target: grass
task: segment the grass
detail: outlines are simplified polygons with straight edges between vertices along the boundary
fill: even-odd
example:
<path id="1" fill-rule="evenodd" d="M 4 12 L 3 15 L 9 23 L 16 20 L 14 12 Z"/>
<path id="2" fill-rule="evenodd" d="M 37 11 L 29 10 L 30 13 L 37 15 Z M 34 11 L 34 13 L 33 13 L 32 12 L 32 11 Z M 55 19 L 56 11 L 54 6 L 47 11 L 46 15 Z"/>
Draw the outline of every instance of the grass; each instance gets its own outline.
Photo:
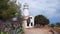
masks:
<path id="1" fill-rule="evenodd" d="M 3 34 L 3 32 L 0 33 L 1 34 Z"/>
<path id="2" fill-rule="evenodd" d="M 17 33 L 19 34 L 23 34 L 23 32 L 24 32 L 22 27 L 19 28 Z"/>
<path id="3" fill-rule="evenodd" d="M 0 34 L 4 34 L 2 31 Z M 8 34 L 8 32 L 5 33 Z"/>

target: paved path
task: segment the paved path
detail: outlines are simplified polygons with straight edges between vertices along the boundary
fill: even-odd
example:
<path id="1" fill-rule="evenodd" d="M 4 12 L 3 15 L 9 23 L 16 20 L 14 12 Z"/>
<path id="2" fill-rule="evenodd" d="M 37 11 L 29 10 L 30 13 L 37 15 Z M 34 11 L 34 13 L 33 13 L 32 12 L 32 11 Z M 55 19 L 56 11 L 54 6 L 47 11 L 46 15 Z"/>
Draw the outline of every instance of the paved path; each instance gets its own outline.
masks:
<path id="1" fill-rule="evenodd" d="M 49 30 L 45 29 L 33 28 L 29 29 L 24 29 L 25 34 L 51 34 L 53 33 L 49 32 Z"/>

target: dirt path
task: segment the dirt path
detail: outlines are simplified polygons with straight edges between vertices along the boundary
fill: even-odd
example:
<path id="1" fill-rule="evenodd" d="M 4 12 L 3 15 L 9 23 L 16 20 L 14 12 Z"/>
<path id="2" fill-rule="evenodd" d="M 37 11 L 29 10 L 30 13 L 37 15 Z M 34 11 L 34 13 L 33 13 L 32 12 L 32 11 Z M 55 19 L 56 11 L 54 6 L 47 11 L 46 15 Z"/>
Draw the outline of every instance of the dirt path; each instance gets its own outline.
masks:
<path id="1" fill-rule="evenodd" d="M 56 28 L 53 28 L 54 31 L 58 32 L 58 34 L 60 34 L 60 29 Z"/>
<path id="2" fill-rule="evenodd" d="M 33 28 L 29 29 L 26 29 L 24 30 L 25 34 L 52 34 L 52 33 L 48 31 L 50 30 L 45 29 Z"/>

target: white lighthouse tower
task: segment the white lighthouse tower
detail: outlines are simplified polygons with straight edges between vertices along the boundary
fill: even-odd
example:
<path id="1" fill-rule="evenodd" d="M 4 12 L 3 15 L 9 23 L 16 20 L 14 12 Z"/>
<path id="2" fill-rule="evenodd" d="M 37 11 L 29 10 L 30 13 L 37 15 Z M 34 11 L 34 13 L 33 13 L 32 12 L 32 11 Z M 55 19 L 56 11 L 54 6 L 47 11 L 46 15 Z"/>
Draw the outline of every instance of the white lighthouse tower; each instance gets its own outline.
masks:
<path id="1" fill-rule="evenodd" d="M 28 5 L 26 2 L 23 7 L 23 12 L 24 10 L 23 14 L 24 13 L 23 15 L 25 16 L 29 16 Z"/>
<path id="2" fill-rule="evenodd" d="M 24 17 L 23 26 L 25 28 L 32 28 L 34 25 L 34 17 L 32 15 L 31 17 L 28 10 L 29 10 L 28 6 L 29 7 L 27 3 L 26 2 L 23 6 L 23 19 Z"/>

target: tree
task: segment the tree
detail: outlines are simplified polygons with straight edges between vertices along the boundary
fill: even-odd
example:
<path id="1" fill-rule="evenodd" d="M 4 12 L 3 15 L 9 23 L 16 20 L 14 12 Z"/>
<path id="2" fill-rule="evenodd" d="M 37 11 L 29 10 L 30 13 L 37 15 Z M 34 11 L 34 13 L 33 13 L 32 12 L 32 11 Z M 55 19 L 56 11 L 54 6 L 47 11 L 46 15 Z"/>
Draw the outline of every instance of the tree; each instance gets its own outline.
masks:
<path id="1" fill-rule="evenodd" d="M 49 21 L 45 16 L 41 15 L 37 15 L 37 17 L 36 15 L 34 19 L 35 25 L 37 24 L 42 25 L 45 26 L 43 25 L 48 25 L 49 23 Z"/>
<path id="2" fill-rule="evenodd" d="M 49 26 L 54 27 L 55 27 L 55 24 L 52 24 Z"/>
<path id="3" fill-rule="evenodd" d="M 58 27 L 60 27 L 60 22 L 57 22 L 56 25 Z"/>
<path id="4" fill-rule="evenodd" d="M 0 20 L 6 20 L 14 17 L 17 10 L 15 9 L 17 9 L 17 5 L 15 3 L 11 2 L 8 0 L 0 0 Z"/>
<path id="5" fill-rule="evenodd" d="M 18 6 L 14 1 L 10 1 L 10 0 L 0 0 L 0 19 L 2 22 L 0 22 L 0 24 L 3 24 L 2 22 L 4 21 L 10 20 L 11 18 L 17 17 L 18 19 L 20 19 L 20 22 L 21 22 L 21 19 L 20 19 L 21 18 L 21 10 L 20 10 L 20 6 Z M 4 30 L 6 28 L 6 23 L 4 22 L 4 24 L 5 26 L 4 26 Z M 0 29 L 0 32 L 3 28 L 2 29 Z M 11 23 L 11 22 L 8 22 L 8 23 Z M 11 24 L 8 24 L 8 25 L 11 25 Z M 12 29 L 13 27 L 11 27 Z M 4 34 L 6 34 L 5 32 Z M 17 15 L 16 14 L 17 13 Z M 10 28 L 10 27 L 8 26 Z M 0 28 L 1 28 L 1 27 Z"/>

